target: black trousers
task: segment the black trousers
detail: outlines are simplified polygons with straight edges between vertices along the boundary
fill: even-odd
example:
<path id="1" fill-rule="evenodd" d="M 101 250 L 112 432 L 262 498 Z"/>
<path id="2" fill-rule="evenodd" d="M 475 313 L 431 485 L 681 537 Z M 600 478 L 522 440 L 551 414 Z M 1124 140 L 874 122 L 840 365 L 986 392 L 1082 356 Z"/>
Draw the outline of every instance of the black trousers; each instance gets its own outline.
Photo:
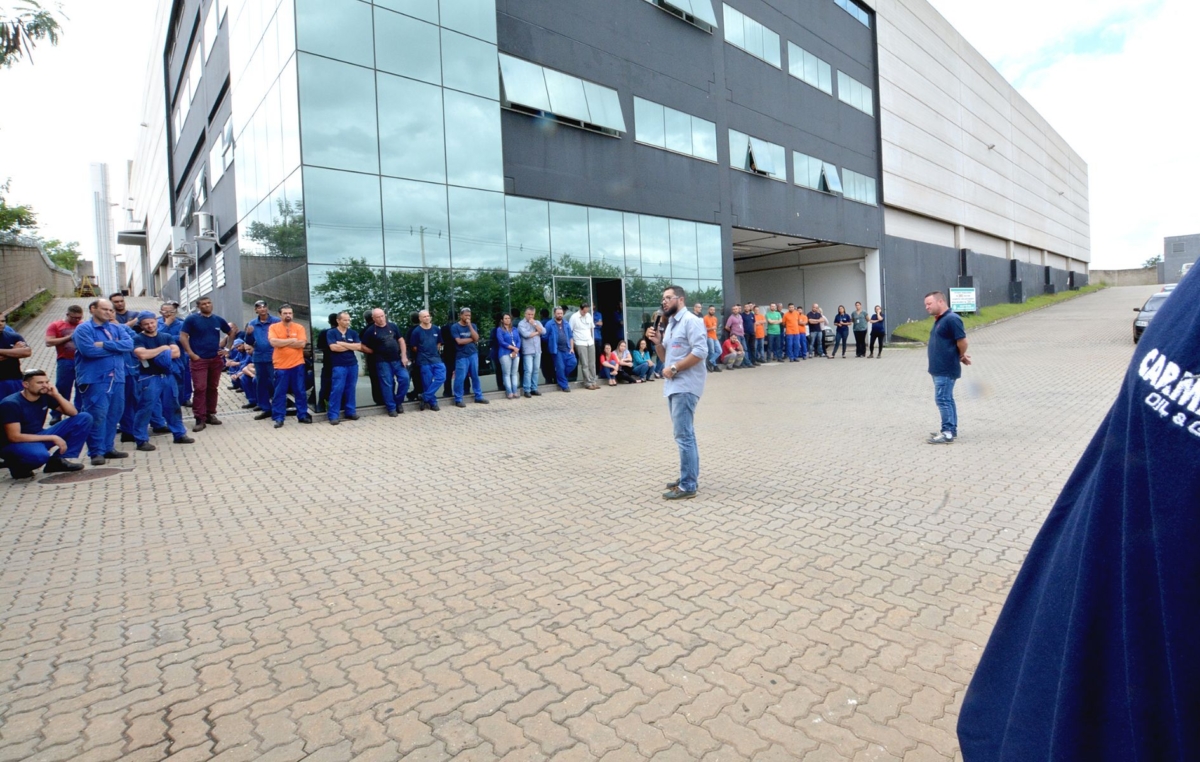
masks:
<path id="1" fill-rule="evenodd" d="M 866 341 L 867 331 L 863 330 L 862 331 L 856 330 L 854 332 L 856 343 L 855 357 L 862 357 L 866 355 L 867 349 L 867 343 Z"/>
<path id="2" fill-rule="evenodd" d="M 870 340 L 870 351 L 874 355 L 876 342 L 878 342 L 879 347 L 878 352 L 881 356 L 883 348 L 885 335 L 882 333 L 878 333 L 872 332 Z"/>

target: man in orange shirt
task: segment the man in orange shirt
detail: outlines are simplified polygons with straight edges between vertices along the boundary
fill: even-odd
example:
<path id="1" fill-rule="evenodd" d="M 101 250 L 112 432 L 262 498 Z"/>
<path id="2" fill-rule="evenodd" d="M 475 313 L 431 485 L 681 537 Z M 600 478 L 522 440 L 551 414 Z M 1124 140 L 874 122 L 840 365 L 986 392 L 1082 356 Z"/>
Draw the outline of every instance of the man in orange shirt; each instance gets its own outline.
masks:
<path id="1" fill-rule="evenodd" d="M 717 364 L 722 353 L 722 348 L 717 333 L 719 321 L 715 306 L 710 306 L 707 313 L 703 318 L 707 334 L 708 355 L 707 364 L 709 372 L 721 372 L 721 367 Z"/>
<path id="2" fill-rule="evenodd" d="M 755 304 L 754 309 L 755 330 L 754 328 L 755 340 L 755 347 L 754 354 L 756 362 L 760 364 L 764 363 L 770 359 L 766 353 L 766 327 L 767 323 L 763 308 Z"/>
<path id="3" fill-rule="evenodd" d="M 782 315 L 787 358 L 789 362 L 795 362 L 799 360 L 802 345 L 801 315 L 796 309 L 794 303 L 788 303 L 788 309 Z"/>
<path id="4" fill-rule="evenodd" d="M 293 307 L 285 304 L 279 310 L 280 322 L 271 324 L 268 330 L 268 338 L 273 350 L 273 363 L 275 375 L 272 403 L 272 417 L 275 428 L 283 427 L 285 418 L 287 395 L 291 393 L 295 401 L 298 421 L 302 423 L 313 423 L 307 407 L 306 373 L 304 359 L 304 348 L 307 342 L 306 332 L 303 326 L 294 322 Z"/>

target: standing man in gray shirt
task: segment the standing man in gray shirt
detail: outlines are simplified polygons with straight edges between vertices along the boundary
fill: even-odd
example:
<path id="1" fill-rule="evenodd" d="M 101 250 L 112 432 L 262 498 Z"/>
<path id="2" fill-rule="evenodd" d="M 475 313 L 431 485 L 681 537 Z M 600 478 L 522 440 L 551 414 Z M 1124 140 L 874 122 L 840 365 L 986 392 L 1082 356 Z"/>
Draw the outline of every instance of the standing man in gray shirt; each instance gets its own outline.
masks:
<path id="1" fill-rule="evenodd" d="M 694 412 L 704 388 L 706 373 L 705 362 L 708 353 L 707 332 L 702 320 L 686 309 L 686 291 L 678 286 L 668 286 L 662 297 L 662 312 L 667 321 L 661 337 L 658 323 L 645 334 L 654 345 L 657 355 L 664 363 L 663 377 L 665 381 L 663 392 L 668 401 L 674 436 L 680 452 L 680 478 L 668 485 L 668 491 L 662 496 L 669 500 L 693 498 L 698 490 L 699 454 L 693 426 Z"/>
<path id="2" fill-rule="evenodd" d="M 539 396 L 537 374 L 539 368 L 541 364 L 541 343 L 546 334 L 546 330 L 542 323 L 535 318 L 535 310 L 533 306 L 527 306 L 524 311 L 524 318 L 518 323 L 518 330 L 521 337 L 521 360 L 523 376 L 522 391 L 524 397 Z"/>

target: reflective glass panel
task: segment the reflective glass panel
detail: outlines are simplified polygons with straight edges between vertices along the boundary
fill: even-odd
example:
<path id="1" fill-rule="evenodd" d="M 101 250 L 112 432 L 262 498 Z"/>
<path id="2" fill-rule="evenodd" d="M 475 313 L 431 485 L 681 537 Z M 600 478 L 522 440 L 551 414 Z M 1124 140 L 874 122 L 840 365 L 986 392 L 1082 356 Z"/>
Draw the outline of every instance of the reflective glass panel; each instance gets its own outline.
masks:
<path id="1" fill-rule="evenodd" d="M 446 187 L 441 185 L 388 178 L 382 178 L 384 236 L 386 263 L 390 267 L 401 266 L 426 267 L 450 265 L 450 250 Z"/>
<path id="2" fill-rule="evenodd" d="M 499 53 L 500 67 L 503 79 L 505 97 L 507 101 L 543 111 L 551 111 L 550 102 L 547 92 L 542 67 L 532 63 Z"/>
<path id="3" fill-rule="evenodd" d="M 587 81 L 583 81 L 583 86 L 593 124 L 622 132 L 626 132 L 626 126 L 618 94 L 615 90 Z"/>
<path id="4" fill-rule="evenodd" d="M 625 259 L 626 263 L 626 273 L 632 275 L 640 272 L 641 265 L 640 258 L 640 221 L 638 215 L 630 213 L 623 213 Z"/>
<path id="5" fill-rule="evenodd" d="M 669 226 L 671 250 L 671 271 L 673 279 L 697 277 L 698 273 L 696 235 L 696 223 L 682 220 L 671 220 Z"/>
<path id="6" fill-rule="evenodd" d="M 649 278 L 661 277 L 671 278 L 671 264 L 669 221 L 665 218 L 640 215 L 640 241 L 642 274 Z"/>
<path id="7" fill-rule="evenodd" d="M 698 301 L 706 305 L 717 305 L 719 309 L 723 303 L 722 282 L 719 280 L 701 280 L 696 283 L 695 299 L 688 298 L 692 302 Z"/>
<path id="8" fill-rule="evenodd" d="M 300 70 L 299 78 L 303 160 L 307 164 L 375 173 L 379 172 L 376 115 L 375 74 L 370 70 L 306 54 L 298 54 Z"/>
<path id="9" fill-rule="evenodd" d="M 380 164 L 382 174 L 432 182 L 445 182 L 445 153 L 442 111 L 442 90 L 434 85 L 381 73 L 378 76 L 380 140 Z"/>
<path id="10" fill-rule="evenodd" d="M 584 94 L 582 81 L 575 77 L 550 69 L 544 68 L 543 70 L 550 101 L 551 111 L 557 115 L 576 119 L 586 122 L 592 121 L 586 98 Z"/>
<path id="11" fill-rule="evenodd" d="M 489 190 L 503 191 L 503 162 L 501 136 L 500 110 L 498 102 L 447 90 L 443 94 L 445 113 L 447 180 L 450 184 Z"/>
<path id="12" fill-rule="evenodd" d="M 634 101 L 635 113 L 635 140 L 661 148 L 665 148 L 664 107 L 656 103 L 635 97 Z"/>
<path id="13" fill-rule="evenodd" d="M 744 31 L 744 42 L 745 50 L 756 57 L 763 58 L 763 26 L 749 16 L 743 16 L 744 21 L 743 25 Z"/>
<path id="14" fill-rule="evenodd" d="M 338 266 L 322 265 L 308 265 L 308 275 L 311 298 L 312 327 L 314 332 L 322 332 L 330 329 L 328 317 L 344 310 L 350 312 L 353 325 L 361 325 L 367 310 L 388 303 L 387 280 L 383 268 L 356 263 L 347 263 Z M 314 333 L 310 338 L 314 343 L 318 333 Z"/>
<path id="15" fill-rule="evenodd" d="M 837 168 L 833 164 L 825 163 L 823 167 L 823 175 L 830 191 L 836 193 L 842 193 L 843 191 Z"/>
<path id="16" fill-rule="evenodd" d="M 770 174 L 774 177 L 780 180 L 786 180 L 786 150 L 780 145 L 771 143 L 767 143 L 767 147 L 771 158 L 771 164 L 772 168 Z"/>
<path id="17" fill-rule="evenodd" d="M 546 201 L 510 196 L 505 197 L 506 210 L 508 254 L 508 266 L 510 270 L 529 270 L 547 274 L 551 271 L 550 254 L 548 205 Z"/>
<path id="18" fill-rule="evenodd" d="M 733 130 L 729 130 L 730 158 L 731 167 L 738 169 L 746 170 L 750 170 L 749 151 L 749 137 L 743 133 Z"/>
<path id="19" fill-rule="evenodd" d="M 590 257 L 591 262 L 590 271 L 593 276 L 614 277 L 621 277 L 624 271 L 624 235 L 622 214 L 616 211 L 594 208 L 588 208 Z"/>
<path id="20" fill-rule="evenodd" d="M 665 108 L 665 117 L 666 149 L 690 155 L 692 151 L 692 128 L 690 115 L 673 109 Z"/>
<path id="21" fill-rule="evenodd" d="M 716 132 L 714 123 L 694 116 L 691 118 L 692 138 L 692 154 L 698 158 L 705 159 L 713 162 L 717 162 Z"/>
<path id="22" fill-rule="evenodd" d="M 507 268 L 505 216 L 505 203 L 503 194 L 462 188 L 450 187 L 449 192 L 449 203 L 451 239 L 451 261 L 454 268 Z"/>
<path id="23" fill-rule="evenodd" d="M 300 150 L 299 115 L 296 69 L 296 59 L 292 58 L 281 74 L 279 81 L 282 145 L 283 168 L 286 173 L 291 173 L 301 163 Z"/>
<path id="24" fill-rule="evenodd" d="M 389 318 L 406 334 L 417 324 L 416 313 L 428 306 L 436 324 L 447 322 L 452 298 L 452 272 L 445 268 L 400 268 L 388 267 L 385 271 L 387 282 L 387 301 L 383 306 Z"/>
<path id="25" fill-rule="evenodd" d="M 435 84 L 441 84 L 439 29 L 435 26 L 396 13 L 380 10 L 375 13 L 376 57 L 378 69 Z"/>
<path id="26" fill-rule="evenodd" d="M 755 166 L 759 172 L 765 172 L 772 175 L 776 173 L 776 169 L 773 160 L 773 153 L 769 143 L 758 138 L 751 137 L 749 138 Z"/>
<path id="27" fill-rule="evenodd" d="M 763 58 L 769 63 L 777 68 L 781 68 L 781 53 L 780 38 L 777 33 L 765 27 L 762 27 L 763 51 Z"/>
<path id="28" fill-rule="evenodd" d="M 556 274 L 568 275 L 586 275 L 589 262 L 588 217 L 586 207 L 557 203 L 549 203 L 550 229 L 550 242 Z"/>
<path id="29" fill-rule="evenodd" d="M 699 223 L 696 225 L 697 231 L 697 245 L 698 271 L 699 277 L 720 280 L 723 273 L 721 234 L 720 226 Z"/>
<path id="30" fill-rule="evenodd" d="M 278 40 L 277 46 L 280 64 L 286 61 L 296 51 L 296 31 L 295 8 L 293 3 L 281 2 L 278 7 L 274 23 L 276 27 Z"/>
<path id="31" fill-rule="evenodd" d="M 495 100 L 499 100 L 499 77 L 497 69 L 497 50 L 495 45 L 447 30 L 442 30 L 443 86 L 482 96 Z"/>
<path id="32" fill-rule="evenodd" d="M 711 1 L 713 0 L 691 0 L 692 14 L 698 19 L 705 22 L 714 27 L 718 25 Z"/>
<path id="33" fill-rule="evenodd" d="M 725 40 L 729 43 L 741 48 L 745 48 L 745 41 L 743 15 L 738 11 L 727 4 L 723 4 L 723 8 Z"/>
<path id="34" fill-rule="evenodd" d="M 296 0 L 297 47 L 301 50 L 365 66 L 374 66 L 374 53 L 372 37 L 372 11 L 371 6 L 358 0 Z"/>
<path id="35" fill-rule="evenodd" d="M 393 10 L 435 24 L 439 22 L 438 0 L 375 0 L 375 5 Z"/>
<path id="36" fill-rule="evenodd" d="M 441 12 L 440 17 L 441 26 L 493 43 L 497 42 L 496 31 L 496 0 L 441 0 L 440 5 Z"/>
<path id="37" fill-rule="evenodd" d="M 310 262 L 336 264 L 354 260 L 361 260 L 370 265 L 383 265 L 383 244 L 379 181 L 377 176 L 306 167 L 303 174 L 308 258 Z"/>

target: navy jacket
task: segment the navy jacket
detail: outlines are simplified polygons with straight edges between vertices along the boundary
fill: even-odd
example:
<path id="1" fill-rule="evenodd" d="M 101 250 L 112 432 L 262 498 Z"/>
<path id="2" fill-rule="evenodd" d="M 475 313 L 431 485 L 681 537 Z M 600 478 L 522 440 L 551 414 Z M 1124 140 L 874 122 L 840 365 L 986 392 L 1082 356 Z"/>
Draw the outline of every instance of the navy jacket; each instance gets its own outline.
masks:
<path id="1" fill-rule="evenodd" d="M 1116 401 L 1062 491 L 1024 561 L 965 696 L 957 725 L 964 762 L 1167 762 L 1200 760 L 1200 587 L 1200 318 L 1200 275 L 1189 273 L 1165 302 L 1138 345 Z M 1069 375 L 1051 383 L 1071 385 Z"/>
<path id="2" fill-rule="evenodd" d="M 558 352 L 558 338 L 559 328 L 553 319 L 545 324 L 546 332 L 547 350 L 550 355 L 556 355 Z M 572 338 L 572 332 L 565 318 L 564 318 L 562 331 L 566 333 L 569 343 Z"/>

